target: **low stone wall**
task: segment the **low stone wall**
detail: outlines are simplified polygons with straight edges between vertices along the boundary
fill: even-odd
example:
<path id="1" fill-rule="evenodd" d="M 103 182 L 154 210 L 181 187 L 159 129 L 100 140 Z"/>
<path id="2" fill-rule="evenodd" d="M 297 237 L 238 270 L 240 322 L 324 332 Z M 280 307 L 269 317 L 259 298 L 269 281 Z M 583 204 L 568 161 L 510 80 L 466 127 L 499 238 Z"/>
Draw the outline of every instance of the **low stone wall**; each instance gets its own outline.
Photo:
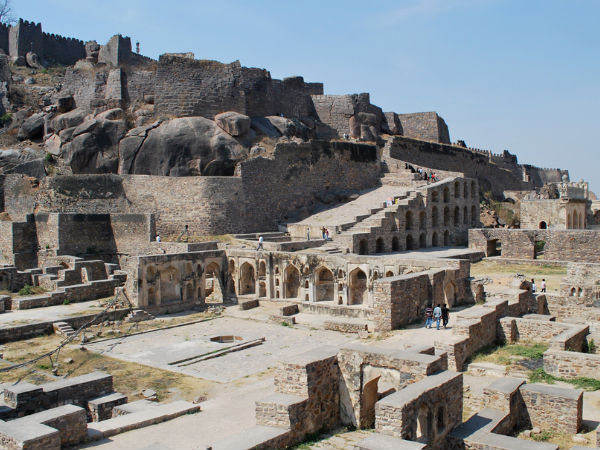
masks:
<path id="1" fill-rule="evenodd" d="M 570 379 L 581 377 L 598 378 L 600 369 L 600 355 L 577 352 L 569 351 L 561 351 L 552 349 L 545 352 L 543 356 L 544 370 L 548 373 L 555 376 Z"/>
<path id="2" fill-rule="evenodd" d="M 366 323 L 341 322 L 337 321 L 325 321 L 324 326 L 326 330 L 338 331 L 344 333 L 361 333 L 359 332 L 367 331 L 368 327 Z"/>
<path id="3" fill-rule="evenodd" d="M 535 230 L 495 228 L 497 229 L 469 229 L 469 248 L 484 252 L 487 256 L 500 256 L 500 258 L 529 259 L 536 259 L 535 242 L 544 242 L 544 259 L 554 261 L 566 261 L 600 263 L 600 232 L 596 230 Z M 501 254 L 497 255 L 496 250 L 496 242 L 501 244 Z"/>
<path id="4" fill-rule="evenodd" d="M 426 378 L 382 399 L 376 403 L 375 414 L 375 427 L 376 431 L 409 440 L 417 440 L 417 423 L 418 421 L 423 435 L 432 448 L 443 448 L 438 446 L 444 442 L 447 435 L 452 429 L 462 423 L 462 414 L 463 404 L 462 400 L 463 386 L 462 374 L 449 371 L 445 371 Z"/>
<path id="5" fill-rule="evenodd" d="M 538 384 L 526 384 L 520 387 L 521 395 L 525 406 L 522 410 L 521 425 L 529 428 L 537 426 L 543 429 L 550 429 L 560 432 L 574 434 L 580 430 L 582 421 L 583 401 L 583 391 Z"/>
<path id="6" fill-rule="evenodd" d="M 500 326 L 502 329 L 505 340 L 510 343 L 520 341 L 539 342 L 548 343 L 551 349 L 560 350 L 569 350 L 577 352 L 581 351 L 585 342 L 585 338 L 589 331 L 589 327 L 586 325 L 561 323 L 561 322 L 544 321 L 532 319 L 506 317 L 500 320 Z"/>

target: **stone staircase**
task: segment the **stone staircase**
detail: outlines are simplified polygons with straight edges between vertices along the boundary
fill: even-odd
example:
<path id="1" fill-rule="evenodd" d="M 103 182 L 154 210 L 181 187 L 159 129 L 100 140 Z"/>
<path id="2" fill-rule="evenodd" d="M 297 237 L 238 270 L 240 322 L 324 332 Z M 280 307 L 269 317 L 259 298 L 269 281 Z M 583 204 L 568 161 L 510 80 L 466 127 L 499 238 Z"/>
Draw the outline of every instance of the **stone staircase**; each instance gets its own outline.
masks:
<path id="1" fill-rule="evenodd" d="M 75 331 L 73 328 L 69 323 L 60 321 L 62 322 L 55 322 L 53 323 L 53 327 L 55 334 L 61 334 L 65 336 L 66 337 L 70 337 L 74 335 L 75 335 Z"/>

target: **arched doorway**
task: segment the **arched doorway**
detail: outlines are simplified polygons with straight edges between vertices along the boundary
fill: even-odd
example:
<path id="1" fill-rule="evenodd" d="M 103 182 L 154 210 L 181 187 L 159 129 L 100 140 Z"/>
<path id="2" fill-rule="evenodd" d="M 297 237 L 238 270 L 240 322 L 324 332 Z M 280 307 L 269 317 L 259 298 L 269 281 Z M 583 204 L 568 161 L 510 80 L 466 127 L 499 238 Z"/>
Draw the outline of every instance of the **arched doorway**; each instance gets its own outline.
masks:
<path id="1" fill-rule="evenodd" d="M 539 229 L 547 229 L 547 223 L 545 221 L 541 221 L 539 224 Z"/>
<path id="2" fill-rule="evenodd" d="M 359 254 L 362 255 L 367 255 L 368 253 L 368 242 L 365 240 L 363 239 L 359 241 Z"/>
<path id="3" fill-rule="evenodd" d="M 439 246 L 439 243 L 438 236 L 437 232 L 434 232 L 432 236 L 432 246 L 435 247 Z"/>
<path id="4" fill-rule="evenodd" d="M 180 280 L 180 272 L 174 267 L 171 266 L 160 271 L 160 303 L 165 303 L 177 301 L 182 301 L 182 292 Z"/>
<path id="5" fill-rule="evenodd" d="M 422 404 L 419 409 L 417 420 L 417 428 L 416 433 L 415 440 L 421 443 L 428 443 L 431 441 L 433 433 L 433 415 L 430 409 L 426 404 Z"/>
<path id="6" fill-rule="evenodd" d="M 260 281 L 262 282 L 259 282 L 259 297 L 265 297 L 267 296 L 266 289 L 266 284 L 264 281 Z"/>
<path id="7" fill-rule="evenodd" d="M 444 246 L 449 246 L 450 244 L 450 239 L 449 232 L 446 230 L 444 233 Z"/>
<path id="8" fill-rule="evenodd" d="M 259 266 L 259 274 L 258 272 L 259 277 L 263 277 L 266 276 L 266 265 L 265 261 L 260 261 Z"/>
<path id="9" fill-rule="evenodd" d="M 393 277 L 394 275 L 392 271 L 387 271 L 385 275 L 387 277 Z"/>
<path id="10" fill-rule="evenodd" d="M 460 209 L 457 205 L 454 210 L 454 226 L 458 227 L 460 223 Z"/>
<path id="11" fill-rule="evenodd" d="M 0 273 L 0 290 L 5 291 L 9 291 L 10 289 L 10 284 L 9 277 L 7 273 Z M 150 270 L 152 270 L 152 276 L 151 278 L 147 278 L 150 283 L 154 280 L 154 271 L 153 266 L 149 266 L 147 270 L 149 271 L 146 273 L 150 273 Z"/>
<path id="12" fill-rule="evenodd" d="M 400 249 L 398 237 L 394 236 L 392 239 L 391 246 L 392 251 L 399 251 Z"/>
<path id="13" fill-rule="evenodd" d="M 444 214 L 443 222 L 444 226 L 448 226 L 450 223 L 450 212 L 448 207 L 445 207 L 444 209 L 443 216 Z"/>
<path id="14" fill-rule="evenodd" d="M 321 267 L 316 273 L 316 301 L 334 301 L 334 279 L 332 271 L 325 267 Z"/>
<path id="15" fill-rule="evenodd" d="M 376 253 L 384 253 L 385 249 L 384 245 L 384 241 L 383 238 L 379 237 L 381 238 L 377 238 L 376 243 Z"/>
<path id="16" fill-rule="evenodd" d="M 424 233 L 421 233 L 419 237 L 419 247 L 422 248 L 426 248 L 426 237 Z"/>
<path id="17" fill-rule="evenodd" d="M 434 190 L 431 194 L 431 201 L 434 202 L 438 202 L 439 196 L 438 197 L 438 192 Z"/>
<path id="18" fill-rule="evenodd" d="M 256 288 L 256 284 L 254 267 L 248 262 L 244 262 L 240 268 L 240 295 L 248 295 L 255 294 Z"/>
<path id="19" fill-rule="evenodd" d="M 425 211 L 421 211 L 419 214 L 419 228 L 422 230 L 426 229 L 426 215 Z"/>
<path id="20" fill-rule="evenodd" d="M 455 194 L 455 198 L 460 198 L 460 185 L 459 181 L 455 181 L 454 186 Z"/>
<path id="21" fill-rule="evenodd" d="M 463 224 L 467 225 L 468 223 L 468 210 L 466 206 L 463 209 Z"/>
<path id="22" fill-rule="evenodd" d="M 220 275 L 221 271 L 219 265 L 213 261 L 206 267 L 205 274 L 205 298 L 207 303 L 219 303 L 223 301 L 222 284 Z M 229 264 L 230 274 L 232 273 L 231 270 L 234 266 L 233 259 Z M 230 282 L 231 290 L 235 291 L 234 282 Z"/>
<path id="23" fill-rule="evenodd" d="M 349 304 L 352 305 L 362 304 L 364 300 L 364 296 L 367 289 L 367 276 L 361 269 L 357 268 L 350 274 L 349 299 Z"/>
<path id="24" fill-rule="evenodd" d="M 437 227 L 438 225 L 438 210 L 436 206 L 435 205 L 432 209 L 432 227 Z"/>
<path id="25" fill-rule="evenodd" d="M 405 217 L 405 229 L 407 230 L 411 230 L 413 226 L 413 216 L 411 211 L 407 211 Z"/>
<path id="26" fill-rule="evenodd" d="M 476 226 L 478 219 L 476 215 L 476 207 L 473 205 L 471 208 L 471 224 L 472 226 Z"/>
<path id="27" fill-rule="evenodd" d="M 444 187 L 443 192 L 443 200 L 445 203 L 449 202 L 449 191 L 448 187 Z"/>
<path id="28" fill-rule="evenodd" d="M 456 288 L 455 284 L 451 281 L 450 281 L 445 285 L 444 289 L 445 303 L 450 307 L 454 306 L 454 305 L 456 301 Z"/>
<path id="29" fill-rule="evenodd" d="M 410 234 L 406 236 L 406 250 L 410 250 L 414 249 L 413 238 Z"/>
<path id="30" fill-rule="evenodd" d="M 298 269 L 294 265 L 289 265 L 285 271 L 285 279 L 284 284 L 285 294 L 284 298 L 297 298 L 299 293 L 300 281 L 300 274 Z"/>

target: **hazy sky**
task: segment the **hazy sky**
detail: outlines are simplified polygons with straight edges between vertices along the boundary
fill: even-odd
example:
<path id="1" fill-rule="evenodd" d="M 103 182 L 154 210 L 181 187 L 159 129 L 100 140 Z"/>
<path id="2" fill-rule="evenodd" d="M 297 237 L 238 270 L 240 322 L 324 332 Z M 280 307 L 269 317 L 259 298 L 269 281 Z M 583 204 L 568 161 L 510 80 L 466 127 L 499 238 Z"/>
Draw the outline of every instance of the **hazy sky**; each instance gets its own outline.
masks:
<path id="1" fill-rule="evenodd" d="M 300 74 L 308 81 L 324 82 L 326 94 L 370 92 L 373 103 L 387 111 L 410 112 L 435 110 L 447 121 L 452 141 L 463 138 L 470 146 L 500 152 L 505 149 L 517 154 L 521 163 L 570 169 L 571 180 L 590 180 L 592 190 L 600 191 L 600 181 L 594 181 L 599 169 L 600 43 L 599 24 L 600 0 L 378 0 L 366 1 L 213 0 L 161 0 L 12 0 L 15 15 L 42 23 L 44 31 L 105 43 L 113 34 L 122 33 L 141 43 L 141 53 L 156 59 L 161 53 L 193 51 L 197 58 L 229 62 L 239 59 L 244 66 L 267 68 L 275 79 Z"/>

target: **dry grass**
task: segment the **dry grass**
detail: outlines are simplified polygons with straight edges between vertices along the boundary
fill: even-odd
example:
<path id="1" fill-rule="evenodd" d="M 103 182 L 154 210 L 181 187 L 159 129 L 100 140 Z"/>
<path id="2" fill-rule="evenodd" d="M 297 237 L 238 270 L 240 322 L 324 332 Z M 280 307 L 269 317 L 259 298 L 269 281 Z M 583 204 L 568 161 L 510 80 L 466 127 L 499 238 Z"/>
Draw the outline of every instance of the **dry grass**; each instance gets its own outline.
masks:
<path id="1" fill-rule="evenodd" d="M 559 446 L 560 449 L 569 449 L 577 445 L 578 446 L 596 448 L 592 443 L 595 442 L 595 430 L 588 431 L 582 430 L 586 433 L 582 435 L 588 439 L 588 444 L 573 443 L 573 434 L 564 433 L 560 433 L 553 430 L 542 430 L 542 433 L 527 438 L 522 432 L 517 437 L 524 440 L 543 442 L 551 443 Z"/>
<path id="2" fill-rule="evenodd" d="M 139 364 L 118 360 L 102 354 L 80 349 L 78 345 L 63 347 L 59 355 L 59 363 L 58 372 L 60 376 L 72 377 L 89 373 L 98 370 L 113 374 L 114 390 L 128 395 L 130 402 L 141 398 L 140 392 L 144 389 L 150 388 L 156 391 L 160 401 L 184 400 L 190 401 L 200 395 L 208 395 L 219 384 L 214 382 Z M 18 342 L 5 344 L 4 349 L 4 357 L 12 363 L 23 362 L 55 348 L 61 342 L 61 336 L 51 335 Z M 31 367 L 0 374 L 0 382 L 26 381 L 38 384 L 52 380 L 51 371 L 52 367 L 48 358 L 39 361 Z M 68 365 L 64 361 L 69 357 L 74 361 Z"/>
<path id="3" fill-rule="evenodd" d="M 538 291 L 539 292 L 542 277 L 545 278 L 547 285 L 547 291 L 556 291 L 559 289 L 561 280 L 566 275 L 567 271 L 566 267 L 558 265 L 548 264 L 537 265 L 524 263 L 516 263 L 506 264 L 497 262 L 493 260 L 484 260 L 471 265 L 471 275 L 477 277 L 487 277 L 493 280 L 495 284 L 500 286 L 509 285 L 515 274 L 523 274 L 526 279 L 536 279 Z"/>

